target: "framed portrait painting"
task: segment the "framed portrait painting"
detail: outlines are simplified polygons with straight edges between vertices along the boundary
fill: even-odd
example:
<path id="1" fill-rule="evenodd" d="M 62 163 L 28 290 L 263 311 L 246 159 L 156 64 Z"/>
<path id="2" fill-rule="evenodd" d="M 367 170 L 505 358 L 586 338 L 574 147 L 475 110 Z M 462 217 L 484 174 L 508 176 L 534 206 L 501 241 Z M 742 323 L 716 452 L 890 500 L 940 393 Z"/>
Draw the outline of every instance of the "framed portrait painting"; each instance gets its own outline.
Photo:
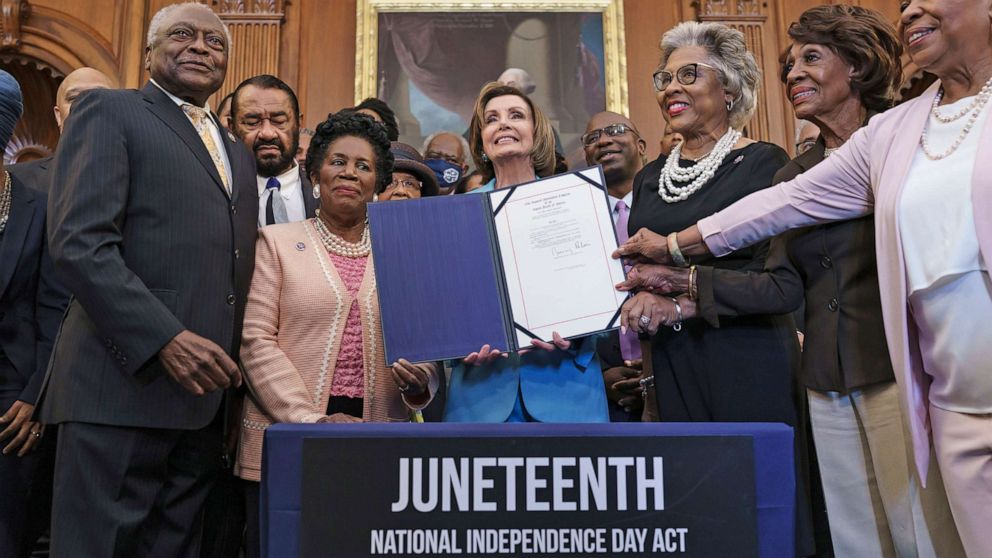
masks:
<path id="1" fill-rule="evenodd" d="M 468 128 L 475 100 L 482 86 L 501 77 L 522 89 L 547 114 L 558 134 L 558 149 L 572 166 L 583 164 L 580 137 L 590 116 L 604 109 L 627 113 L 627 91 L 622 0 L 473 1 L 359 0 L 357 10 L 355 103 L 373 95 L 387 102 L 397 115 L 401 141 L 420 148 L 425 138 L 442 130 L 464 135 Z"/>

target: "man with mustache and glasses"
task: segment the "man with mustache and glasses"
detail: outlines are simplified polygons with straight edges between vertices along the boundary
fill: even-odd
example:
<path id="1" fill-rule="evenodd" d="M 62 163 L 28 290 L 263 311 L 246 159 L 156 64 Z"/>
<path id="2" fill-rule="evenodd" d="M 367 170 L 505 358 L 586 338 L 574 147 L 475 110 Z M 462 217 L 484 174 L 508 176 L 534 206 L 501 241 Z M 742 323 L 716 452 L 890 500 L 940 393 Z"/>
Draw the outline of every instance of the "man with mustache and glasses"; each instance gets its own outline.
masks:
<path id="1" fill-rule="evenodd" d="M 241 82 L 233 94 L 231 106 L 231 129 L 253 153 L 256 163 L 259 204 L 258 226 L 298 221 L 314 216 L 318 205 L 309 179 L 296 160 L 300 137 L 300 114 L 297 96 L 286 83 L 273 75 L 258 75 Z"/>
<path id="2" fill-rule="evenodd" d="M 586 132 L 581 139 L 587 165 L 602 165 L 618 240 L 622 243 L 628 238 L 627 224 L 632 198 L 632 189 L 634 177 L 644 166 L 647 145 L 629 119 L 615 112 L 605 111 L 592 116 L 586 127 Z M 643 404 L 638 381 L 640 376 L 639 366 L 640 348 L 637 333 L 630 331 L 622 337 L 617 331 L 598 342 L 597 353 L 602 362 L 611 422 L 640 421 L 640 409 Z M 637 361 L 628 367 L 625 361 Z"/>

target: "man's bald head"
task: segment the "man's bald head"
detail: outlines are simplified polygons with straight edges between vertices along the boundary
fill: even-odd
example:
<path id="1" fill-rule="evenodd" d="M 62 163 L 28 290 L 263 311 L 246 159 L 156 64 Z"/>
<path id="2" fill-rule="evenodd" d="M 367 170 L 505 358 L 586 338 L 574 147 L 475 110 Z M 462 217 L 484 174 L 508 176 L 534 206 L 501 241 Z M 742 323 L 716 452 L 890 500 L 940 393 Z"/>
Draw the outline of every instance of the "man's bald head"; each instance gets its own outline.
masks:
<path id="1" fill-rule="evenodd" d="M 528 96 L 536 90 L 536 85 L 530 74 L 525 70 L 518 68 L 509 68 L 502 73 L 497 80 L 501 84 L 515 87 Z"/>
<path id="2" fill-rule="evenodd" d="M 58 88 L 54 110 L 56 120 L 61 133 L 65 121 L 69 114 L 73 102 L 82 92 L 94 89 L 111 89 L 116 87 L 114 81 L 107 75 L 93 68 L 85 67 L 76 70 L 67 75 Z"/>

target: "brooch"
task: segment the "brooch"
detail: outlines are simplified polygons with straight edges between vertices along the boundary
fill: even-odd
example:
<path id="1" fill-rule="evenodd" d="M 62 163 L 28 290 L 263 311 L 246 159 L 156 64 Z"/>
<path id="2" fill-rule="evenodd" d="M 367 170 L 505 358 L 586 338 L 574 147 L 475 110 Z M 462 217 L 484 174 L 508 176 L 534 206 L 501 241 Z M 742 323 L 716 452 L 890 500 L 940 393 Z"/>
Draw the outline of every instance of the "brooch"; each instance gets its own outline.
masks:
<path id="1" fill-rule="evenodd" d="M 734 165 L 738 164 L 743 161 L 744 157 L 744 155 L 738 155 L 738 156 L 733 162 Z"/>
<path id="2" fill-rule="evenodd" d="M 296 249 L 299 251 L 304 251 L 305 249 L 305 244 L 302 242 L 298 242 L 296 245 Z"/>

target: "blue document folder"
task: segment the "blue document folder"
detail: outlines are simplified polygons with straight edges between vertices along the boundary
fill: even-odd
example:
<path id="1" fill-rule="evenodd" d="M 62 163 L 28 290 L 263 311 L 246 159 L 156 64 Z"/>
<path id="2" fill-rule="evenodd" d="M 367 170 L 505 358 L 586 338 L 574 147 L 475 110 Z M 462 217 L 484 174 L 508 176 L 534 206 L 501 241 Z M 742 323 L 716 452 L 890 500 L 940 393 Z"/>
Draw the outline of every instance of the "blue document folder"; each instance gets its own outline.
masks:
<path id="1" fill-rule="evenodd" d="M 481 348 L 483 339 L 504 352 L 511 348 L 500 273 L 494 252 L 489 201 L 486 195 L 461 195 L 369 204 L 368 210 L 387 363 L 402 358 L 416 362 L 462 357 Z"/>
<path id="2" fill-rule="evenodd" d="M 386 357 L 388 364 L 404 358 L 412 362 L 421 362 L 462 358 L 486 344 L 501 351 L 517 351 L 525 344 L 521 339 L 541 338 L 523 327 L 524 319 L 514 320 L 494 217 L 525 184 L 488 194 L 473 194 L 373 203 L 368 206 L 370 231 Z M 612 226 L 600 168 L 584 170 L 599 180 L 583 179 L 593 186 L 596 211 L 602 210 L 611 230 Z M 611 300 L 591 329 L 582 331 L 586 334 L 615 328 L 620 306 Z M 616 246 L 616 237 L 611 233 L 612 248 Z"/>

